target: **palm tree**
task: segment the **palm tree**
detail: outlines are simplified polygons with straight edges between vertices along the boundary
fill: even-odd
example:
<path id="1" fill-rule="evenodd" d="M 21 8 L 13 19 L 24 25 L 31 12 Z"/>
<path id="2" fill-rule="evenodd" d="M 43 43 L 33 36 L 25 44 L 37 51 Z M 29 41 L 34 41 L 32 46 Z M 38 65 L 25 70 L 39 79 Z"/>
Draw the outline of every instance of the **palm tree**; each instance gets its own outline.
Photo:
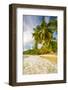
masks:
<path id="1" fill-rule="evenodd" d="M 44 17 L 41 24 L 41 34 L 42 44 L 45 45 L 46 43 L 48 46 L 51 39 L 51 34 L 48 30 L 48 27 L 44 19 Z"/>
<path id="2" fill-rule="evenodd" d="M 57 19 L 56 18 L 52 18 L 48 24 L 48 29 L 51 33 L 52 36 L 51 37 L 50 45 L 51 47 L 54 52 L 57 52 L 57 36 L 56 38 L 57 34 Z M 54 38 L 54 34 L 55 32 L 56 36 Z"/>
<path id="3" fill-rule="evenodd" d="M 37 49 L 38 49 L 38 44 L 40 41 L 40 37 L 39 33 L 40 35 L 39 29 L 40 29 L 38 25 L 35 29 L 34 27 L 34 34 L 33 32 L 34 42 L 34 47 L 32 48 Z"/>
<path id="4" fill-rule="evenodd" d="M 51 31 L 52 35 L 52 39 L 57 39 L 53 37 L 53 34 L 56 33 L 57 35 L 57 19 L 56 18 L 52 18 L 48 24 L 48 29 L 50 33 Z"/>
<path id="5" fill-rule="evenodd" d="M 51 38 L 51 33 L 49 32 L 48 31 L 47 25 L 46 24 L 44 20 L 44 18 L 41 23 L 41 25 L 39 25 L 35 28 L 34 29 L 33 38 L 34 36 L 35 45 L 34 43 L 34 48 L 37 49 L 38 47 L 38 43 L 41 43 L 43 46 L 45 43 L 49 43 L 49 42 Z"/>
<path id="6" fill-rule="evenodd" d="M 44 47 L 48 46 L 49 48 L 50 43 L 53 38 L 53 33 L 56 32 L 57 32 L 57 20 L 55 19 L 51 19 L 49 23 L 47 24 L 45 20 L 44 21 L 44 16 L 40 25 L 36 26 L 36 28 L 34 28 L 34 32 L 33 35 L 35 43 L 34 44 L 34 48 L 37 49 L 38 49 L 38 44 L 41 43 L 42 45 L 42 47 Z M 52 27 L 53 27 L 53 28 L 52 29 Z"/>

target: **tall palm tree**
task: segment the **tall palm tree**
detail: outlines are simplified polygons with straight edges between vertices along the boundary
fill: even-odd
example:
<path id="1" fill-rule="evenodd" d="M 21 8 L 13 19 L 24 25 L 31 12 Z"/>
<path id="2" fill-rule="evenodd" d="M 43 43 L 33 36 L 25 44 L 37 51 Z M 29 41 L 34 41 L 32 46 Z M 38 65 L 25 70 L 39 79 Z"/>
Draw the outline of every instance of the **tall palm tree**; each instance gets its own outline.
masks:
<path id="1" fill-rule="evenodd" d="M 45 45 L 43 44 L 48 44 L 48 46 L 51 39 L 51 34 L 48 30 L 48 27 L 44 19 L 44 17 L 41 24 L 41 32 L 42 44 Z"/>
<path id="2" fill-rule="evenodd" d="M 45 19 L 43 19 L 40 26 L 39 25 L 35 28 L 34 29 L 33 38 L 34 36 L 35 45 L 34 43 L 34 48 L 37 49 L 38 47 L 38 43 L 41 43 L 43 46 L 45 43 L 49 43 L 50 39 L 51 39 L 51 35 L 49 31 L 48 33 L 48 29 L 46 24 L 44 20 Z"/>
<path id="3" fill-rule="evenodd" d="M 53 37 L 54 32 L 55 33 L 57 34 L 57 19 L 56 18 L 52 18 L 48 24 L 48 29 L 50 33 L 51 31 L 52 35 L 52 39 L 56 39 Z"/>
<path id="4" fill-rule="evenodd" d="M 44 16 L 40 25 L 39 25 L 35 28 L 34 29 L 33 38 L 34 36 L 35 45 L 34 43 L 34 48 L 37 49 L 38 47 L 38 43 L 41 43 L 43 45 L 41 46 L 48 45 L 48 47 L 50 43 L 52 38 L 53 38 L 53 34 L 56 30 L 57 32 L 57 20 L 55 19 L 49 20 L 51 21 L 47 24 L 45 20 L 44 21 Z M 51 28 L 52 27 L 54 28 Z"/>
<path id="5" fill-rule="evenodd" d="M 35 29 L 34 27 L 34 34 L 33 32 L 34 42 L 34 47 L 32 48 L 37 49 L 38 49 L 38 44 L 40 41 L 40 31 L 39 33 L 40 27 L 38 25 Z"/>
<path id="6" fill-rule="evenodd" d="M 51 38 L 50 45 L 53 51 L 56 52 L 57 52 L 57 36 L 56 38 L 57 34 L 57 18 L 52 18 L 48 24 L 48 30 L 52 33 L 51 36 L 52 34 Z M 55 38 L 54 36 L 55 33 Z"/>

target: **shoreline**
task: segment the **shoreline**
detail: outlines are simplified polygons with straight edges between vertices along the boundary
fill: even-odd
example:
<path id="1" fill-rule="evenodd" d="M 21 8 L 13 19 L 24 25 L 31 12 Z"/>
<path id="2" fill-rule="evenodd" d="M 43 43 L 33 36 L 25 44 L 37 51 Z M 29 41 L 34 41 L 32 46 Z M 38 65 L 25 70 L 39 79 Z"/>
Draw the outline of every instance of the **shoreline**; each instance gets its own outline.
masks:
<path id="1" fill-rule="evenodd" d="M 57 56 L 57 54 L 48 54 L 36 55 L 27 55 L 23 54 L 23 56 Z"/>
<path id="2" fill-rule="evenodd" d="M 32 58 L 38 57 L 42 58 L 40 59 L 42 60 L 46 61 L 44 60 L 46 59 L 54 64 L 57 64 L 57 55 L 53 54 L 47 54 L 45 55 L 23 55 L 25 61 L 25 58 L 34 57 Z"/>

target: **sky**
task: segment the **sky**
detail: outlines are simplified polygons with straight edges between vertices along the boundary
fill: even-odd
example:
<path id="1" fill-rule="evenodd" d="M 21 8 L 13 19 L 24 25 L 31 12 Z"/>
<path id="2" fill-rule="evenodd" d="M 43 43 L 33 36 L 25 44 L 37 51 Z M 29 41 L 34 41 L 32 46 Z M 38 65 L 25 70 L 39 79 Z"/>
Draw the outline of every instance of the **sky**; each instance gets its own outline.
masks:
<path id="1" fill-rule="evenodd" d="M 42 16 L 38 16 L 30 15 L 23 15 L 23 37 L 24 41 L 23 39 L 24 48 L 23 46 L 24 51 L 30 49 L 32 49 L 34 43 L 33 40 L 34 42 L 32 34 L 34 32 L 33 28 L 34 28 L 38 25 L 40 25 L 43 18 L 43 17 L 45 18 L 44 19 L 48 25 L 50 19 L 55 17 L 51 16 L 44 16 L 46 17 Z M 56 36 L 55 34 L 54 36 Z"/>

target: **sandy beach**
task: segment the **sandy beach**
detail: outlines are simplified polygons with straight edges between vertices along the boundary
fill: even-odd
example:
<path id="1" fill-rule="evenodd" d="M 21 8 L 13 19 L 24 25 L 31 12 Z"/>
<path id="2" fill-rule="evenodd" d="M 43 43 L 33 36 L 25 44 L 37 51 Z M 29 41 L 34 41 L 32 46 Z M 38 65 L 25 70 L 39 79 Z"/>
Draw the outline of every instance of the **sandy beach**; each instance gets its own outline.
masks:
<path id="1" fill-rule="evenodd" d="M 23 74 L 27 75 L 32 74 L 46 74 L 53 73 L 57 73 L 57 56 L 55 55 L 24 55 L 24 70 Z"/>

